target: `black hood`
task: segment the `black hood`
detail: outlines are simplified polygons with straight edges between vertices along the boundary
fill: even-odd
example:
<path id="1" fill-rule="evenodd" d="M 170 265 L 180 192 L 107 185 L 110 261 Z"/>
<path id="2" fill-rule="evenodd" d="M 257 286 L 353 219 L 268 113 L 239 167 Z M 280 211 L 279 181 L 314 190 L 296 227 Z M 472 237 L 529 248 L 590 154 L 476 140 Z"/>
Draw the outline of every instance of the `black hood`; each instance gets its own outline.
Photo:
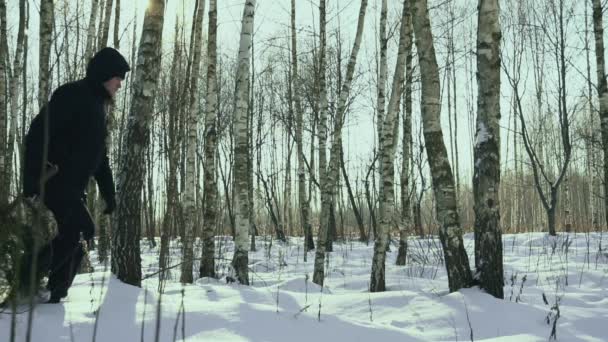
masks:
<path id="1" fill-rule="evenodd" d="M 86 79 L 90 85 L 97 89 L 103 89 L 103 83 L 112 78 L 118 76 L 124 79 L 127 72 L 130 71 L 130 66 L 122 55 L 116 50 L 110 47 L 106 47 L 97 52 L 89 62 L 86 71 Z"/>

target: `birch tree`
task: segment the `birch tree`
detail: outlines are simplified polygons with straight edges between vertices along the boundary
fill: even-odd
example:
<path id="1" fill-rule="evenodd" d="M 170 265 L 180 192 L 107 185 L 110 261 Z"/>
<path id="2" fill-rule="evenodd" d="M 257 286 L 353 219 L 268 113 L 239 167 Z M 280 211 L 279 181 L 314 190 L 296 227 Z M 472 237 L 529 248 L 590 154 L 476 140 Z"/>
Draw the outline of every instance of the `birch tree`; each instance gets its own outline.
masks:
<path id="1" fill-rule="evenodd" d="M 409 9 L 407 0 L 404 0 L 401 21 L 398 54 L 386 116 L 381 121 L 382 133 L 380 143 L 380 164 L 382 169 L 380 181 L 383 186 L 383 191 L 380 196 L 379 220 L 378 231 L 375 237 L 374 251 L 371 274 L 370 287 L 371 292 L 385 291 L 385 266 L 386 252 L 388 245 L 388 239 L 391 228 L 399 228 L 399 218 L 395 210 L 394 181 L 394 160 L 397 143 L 400 101 L 402 96 L 402 90 L 407 49 L 408 22 L 407 18 Z"/>
<path id="2" fill-rule="evenodd" d="M 6 0 L 0 0 L 0 184 L 2 187 L 0 191 L 0 205 L 4 206 L 8 203 L 9 189 L 6 182 L 8 178 L 8 166 L 11 160 L 8 158 L 7 139 L 8 120 L 7 101 L 8 99 L 6 86 L 9 72 L 8 67 L 7 19 L 6 14 Z"/>
<path id="3" fill-rule="evenodd" d="M 593 10 L 593 23 L 595 43 L 596 66 L 597 84 L 597 88 L 599 100 L 599 114 L 601 126 L 601 132 L 602 146 L 604 158 L 603 168 L 604 180 L 603 184 L 604 192 L 604 206 L 607 213 L 608 211 L 608 186 L 608 84 L 606 80 L 604 51 L 603 24 L 603 8 L 600 0 L 592 0 Z"/>
<path id="4" fill-rule="evenodd" d="M 321 199 L 322 205 L 320 222 L 315 259 L 315 265 L 313 275 L 313 282 L 319 285 L 323 285 L 324 277 L 324 265 L 327 237 L 329 229 L 331 209 L 337 185 L 339 166 L 339 162 L 341 147 L 341 135 L 343 122 L 355 69 L 358 54 L 360 47 L 364 25 L 367 5 L 367 0 L 362 0 L 358 16 L 358 20 L 354 43 L 347 66 L 346 74 L 339 93 L 337 108 L 334 119 L 333 142 L 331 149 L 330 161 L 326 171 L 321 166 L 321 154 L 319 159 L 321 178 Z M 326 98 L 322 93 L 321 102 L 321 112 L 326 111 Z M 325 1 L 321 0 L 323 6 L 323 10 L 321 15 L 322 25 L 325 25 Z M 321 75 L 320 82 L 324 87 L 324 75 Z M 323 73 L 324 63 L 320 63 L 320 67 L 321 73 Z M 320 154 L 322 147 L 320 143 Z"/>
<path id="5" fill-rule="evenodd" d="M 105 13 L 103 17 L 103 20 L 100 27 L 101 34 L 98 38 L 98 42 L 97 49 L 99 50 L 107 46 L 109 35 L 109 29 L 112 11 L 113 4 L 113 0 L 106 0 L 104 9 Z"/>
<path id="6" fill-rule="evenodd" d="M 234 157 L 234 183 L 236 222 L 235 250 L 232 263 L 239 283 L 249 285 L 248 272 L 248 246 L 250 222 L 248 196 L 248 132 L 247 128 L 249 96 L 249 79 L 254 15 L 256 0 L 247 0 L 244 7 L 238 58 L 238 68 L 236 78 L 234 119 L 233 120 L 235 138 Z"/>
<path id="7" fill-rule="evenodd" d="M 215 157 L 217 150 L 216 143 L 217 137 L 216 120 L 216 116 L 218 105 L 218 96 L 216 72 L 217 58 L 217 0 L 210 0 L 208 31 L 207 59 L 206 104 L 204 138 L 205 139 L 204 148 L 205 165 L 203 178 L 205 198 L 203 212 L 203 224 L 202 240 L 203 244 L 200 268 L 200 277 L 215 277 L 214 244 L 214 232 L 217 220 L 218 200 L 218 192 L 216 180 L 215 168 L 216 164 Z"/>
<path id="8" fill-rule="evenodd" d="M 151 0 L 145 13 L 141 39 L 139 45 L 132 100 L 127 129 L 125 133 L 123 153 L 121 159 L 118 181 L 118 188 L 117 211 L 115 219 L 112 249 L 112 270 L 116 275 L 118 279 L 128 284 L 141 286 L 141 258 L 140 254 L 141 218 L 141 192 L 143 185 L 145 169 L 144 165 L 145 151 L 148 146 L 150 138 L 150 124 L 152 120 L 154 111 L 154 102 L 161 60 L 161 44 L 164 15 L 165 0 Z"/>
<path id="9" fill-rule="evenodd" d="M 304 248 L 306 253 L 310 250 L 314 249 L 314 245 L 312 231 L 312 226 L 310 222 L 310 202 L 307 196 L 306 189 L 306 166 L 304 161 L 303 140 L 303 110 L 300 98 L 300 83 L 298 67 L 297 46 L 297 40 L 295 24 L 296 17 L 295 0 L 291 0 L 291 48 L 292 70 L 292 78 L 293 100 L 295 108 L 295 134 L 298 171 L 298 199 L 300 211 L 300 221 L 303 229 L 304 237 Z"/>
<path id="10" fill-rule="evenodd" d="M 413 25 L 421 77 L 421 105 L 423 132 L 430 169 L 435 200 L 437 220 L 439 224 L 439 234 L 443 249 L 449 284 L 450 293 L 471 285 L 472 279 L 468 257 L 464 247 L 456 201 L 454 179 L 443 138 L 440 120 L 441 105 L 439 75 L 428 11 L 427 0 L 412 0 Z"/>
<path id="11" fill-rule="evenodd" d="M 85 62 L 89 61 L 92 57 L 94 52 L 95 30 L 96 23 L 99 6 L 99 0 L 91 0 L 91 10 L 87 32 L 87 36 L 85 50 Z"/>
<path id="12" fill-rule="evenodd" d="M 481 288 L 497 298 L 503 298 L 503 284 L 502 235 L 500 224 L 499 188 L 500 184 L 500 70 L 501 63 L 500 54 L 501 31 L 499 19 L 499 0 L 479 0 L 478 7 L 477 62 L 478 95 L 477 99 L 476 142 L 474 150 L 474 165 L 473 186 L 475 218 L 475 256 L 476 274 Z"/>
<path id="13" fill-rule="evenodd" d="M 193 263 L 194 253 L 193 249 L 194 235 L 194 230 L 196 223 L 196 190 L 198 186 L 196 175 L 196 157 L 198 118 L 199 117 L 198 82 L 201 55 L 202 27 L 204 12 L 205 0 L 198 0 L 196 4 L 193 34 L 191 38 L 193 42 L 192 63 L 192 67 L 189 80 L 190 84 L 188 126 L 186 149 L 186 184 L 184 198 L 185 222 L 185 237 L 183 241 L 183 261 L 181 271 L 181 283 L 193 283 Z"/>
<path id="14" fill-rule="evenodd" d="M 387 55 L 388 43 L 387 32 L 386 32 L 388 8 L 386 0 L 382 0 L 379 32 L 380 56 L 378 71 L 377 98 L 376 118 L 377 130 L 378 154 L 381 155 L 381 144 L 383 128 L 383 123 L 386 110 L 386 86 L 388 75 Z M 378 178 L 382 180 L 382 158 L 378 158 L 378 164 L 377 168 L 378 172 Z M 380 197 L 384 195 L 384 184 L 380 180 L 378 190 Z"/>
<path id="15" fill-rule="evenodd" d="M 320 21 L 319 40 L 319 56 L 317 80 L 318 88 L 319 108 L 318 135 L 319 153 L 318 168 L 319 186 L 322 191 L 321 196 L 322 208 L 315 255 L 315 263 L 313 275 L 313 282 L 322 286 L 324 279 L 324 264 L 326 248 L 326 243 L 328 236 L 329 213 L 325 211 L 330 207 L 327 202 L 332 199 L 327 199 L 324 191 L 327 181 L 327 158 L 326 154 L 327 132 L 327 108 L 328 104 L 326 84 L 326 47 L 327 43 L 326 38 L 326 0 L 320 0 L 319 9 Z"/>
<path id="16" fill-rule="evenodd" d="M 404 87 L 403 120 L 402 155 L 400 196 L 401 202 L 401 223 L 399 233 L 399 242 L 398 255 L 396 261 L 396 265 L 405 265 L 407 252 L 407 236 L 412 226 L 412 219 L 410 203 L 410 187 L 411 165 L 413 147 L 412 128 L 412 94 L 413 70 L 412 66 L 413 54 L 413 33 L 411 7 L 405 16 L 406 24 L 406 37 L 405 82 Z"/>
<path id="17" fill-rule="evenodd" d="M 9 112 L 10 114 L 10 124 L 7 144 L 6 159 L 6 177 L 3 186 L 7 195 L 10 190 L 10 186 L 13 178 L 18 174 L 13 171 L 13 157 L 15 150 L 15 145 L 17 137 L 17 125 L 19 113 L 19 96 L 20 84 L 24 76 L 22 73 L 24 63 L 23 58 L 25 46 L 26 7 L 24 0 L 19 0 L 19 20 L 17 38 L 14 57 L 12 67 L 12 72 L 9 81 L 9 93 L 8 97 L 10 102 Z"/>
<path id="18" fill-rule="evenodd" d="M 120 8 L 121 8 L 120 4 L 120 0 L 116 0 L 115 6 L 114 23 L 113 38 L 113 42 L 114 48 L 118 49 L 120 41 L 119 40 L 120 17 Z"/>
<path id="19" fill-rule="evenodd" d="M 38 73 L 39 83 L 38 99 L 39 107 L 41 108 L 46 104 L 50 91 L 50 56 L 52 41 L 52 35 L 54 23 L 54 7 L 53 0 L 41 0 L 40 8 L 39 35 L 39 69 Z"/>

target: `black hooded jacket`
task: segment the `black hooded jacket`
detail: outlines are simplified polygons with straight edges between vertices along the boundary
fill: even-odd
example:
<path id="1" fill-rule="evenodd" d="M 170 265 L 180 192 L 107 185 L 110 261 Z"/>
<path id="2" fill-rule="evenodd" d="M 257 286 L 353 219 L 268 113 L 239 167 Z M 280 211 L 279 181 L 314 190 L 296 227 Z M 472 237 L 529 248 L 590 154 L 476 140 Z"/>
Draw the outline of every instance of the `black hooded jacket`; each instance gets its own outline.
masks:
<path id="1" fill-rule="evenodd" d="M 115 50 L 110 48 L 104 48 L 93 57 L 87 68 L 87 74 L 84 79 L 62 85 L 54 91 L 49 102 L 33 120 L 25 140 L 24 175 L 24 195 L 27 197 L 40 194 L 39 184 L 41 175 L 45 137 L 48 137 L 48 150 L 47 157 L 48 163 L 57 166 L 58 172 L 46 182 L 46 191 L 52 198 L 83 197 L 89 178 L 94 176 L 99 186 L 100 192 L 106 203 L 114 202 L 115 191 L 113 178 L 109 163 L 105 141 L 107 135 L 106 120 L 106 108 L 110 98 L 102 83 L 115 76 L 124 77 L 129 68 L 128 62 Z M 47 127 L 49 134 L 44 134 Z"/>

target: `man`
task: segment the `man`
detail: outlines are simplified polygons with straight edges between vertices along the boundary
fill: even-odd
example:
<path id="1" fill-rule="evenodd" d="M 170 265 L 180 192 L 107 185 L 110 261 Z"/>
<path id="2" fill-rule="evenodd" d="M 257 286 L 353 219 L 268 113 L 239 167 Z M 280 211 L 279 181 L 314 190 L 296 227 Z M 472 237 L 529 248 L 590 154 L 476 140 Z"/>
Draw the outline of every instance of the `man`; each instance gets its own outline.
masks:
<path id="1" fill-rule="evenodd" d="M 94 176 L 106 205 L 104 214 L 111 214 L 116 207 L 114 183 L 109 163 L 105 141 L 107 135 L 106 120 L 106 108 L 121 87 L 121 84 L 130 68 L 124 57 L 117 50 L 110 48 L 103 48 L 89 61 L 84 79 L 62 85 L 54 91 L 49 102 L 32 121 L 25 142 L 24 175 L 24 196 L 29 199 L 44 194 L 43 203 L 53 214 L 58 226 L 58 233 L 45 249 L 50 250 L 50 263 L 40 262 L 43 273 L 50 272 L 47 288 L 51 293 L 48 303 L 57 303 L 66 296 L 85 253 L 80 242 L 81 233 L 86 242 L 94 237 L 94 224 L 85 204 L 85 190 L 90 177 Z M 42 167 L 44 159 L 47 163 Z M 44 185 L 44 193 L 40 188 Z"/>

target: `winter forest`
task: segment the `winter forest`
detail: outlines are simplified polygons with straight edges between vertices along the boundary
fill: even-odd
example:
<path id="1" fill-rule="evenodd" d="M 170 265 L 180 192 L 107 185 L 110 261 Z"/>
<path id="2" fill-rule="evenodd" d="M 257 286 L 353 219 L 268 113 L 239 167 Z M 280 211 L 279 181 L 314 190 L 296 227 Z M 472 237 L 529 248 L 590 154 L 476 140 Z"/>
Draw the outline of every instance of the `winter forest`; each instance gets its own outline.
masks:
<path id="1" fill-rule="evenodd" d="M 607 341 L 608 335 L 608 239 L 606 235 L 608 201 L 608 84 L 605 76 L 604 0 L 125 0 L 0 0 L 0 302 L 11 302 L 0 310 L 0 341 L 325 341 L 346 340 L 457 341 Z M 90 58 L 105 46 L 119 50 L 131 66 L 119 91 L 106 108 L 106 145 L 116 189 L 116 210 L 104 215 L 107 203 L 93 178 L 86 189 L 86 205 L 95 224 L 95 239 L 83 243 L 86 253 L 67 297 L 58 304 L 10 301 L 31 239 L 35 250 L 55 237 L 58 223 L 40 201 L 29 202 L 23 195 L 24 142 L 30 124 L 60 85 L 84 78 Z"/>

